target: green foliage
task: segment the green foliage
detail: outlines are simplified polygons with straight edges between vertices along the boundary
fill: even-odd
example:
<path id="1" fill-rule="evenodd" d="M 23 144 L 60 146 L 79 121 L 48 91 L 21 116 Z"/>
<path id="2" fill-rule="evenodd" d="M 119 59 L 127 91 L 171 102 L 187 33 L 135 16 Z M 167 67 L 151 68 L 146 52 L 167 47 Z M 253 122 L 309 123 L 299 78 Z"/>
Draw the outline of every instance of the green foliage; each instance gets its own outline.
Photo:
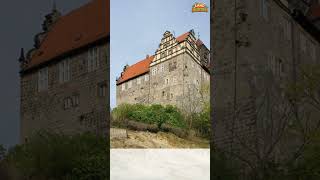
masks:
<path id="1" fill-rule="evenodd" d="M 7 150 L 3 147 L 4 146 L 0 144 L 0 161 L 4 158 L 6 151 Z"/>
<path id="2" fill-rule="evenodd" d="M 199 134 L 205 137 L 210 138 L 211 130 L 210 110 L 210 105 L 208 101 L 204 106 L 203 111 L 200 112 L 193 115 L 195 120 L 194 122 L 193 120 L 193 128 L 198 131 Z"/>
<path id="3" fill-rule="evenodd" d="M 128 118 L 129 118 L 129 113 L 133 111 L 137 108 L 138 105 L 126 104 L 122 104 L 117 107 L 113 109 L 112 113 L 112 117 L 114 118 L 111 118 L 115 121 L 123 121 Z"/>
<path id="4" fill-rule="evenodd" d="M 107 147 L 107 140 L 90 133 L 86 133 L 81 135 L 70 136 L 45 132 L 39 132 L 34 136 L 25 144 L 17 146 L 10 150 L 6 158 L 7 162 L 12 165 L 25 177 L 52 179 L 106 179 L 108 166 Z"/>
<path id="5" fill-rule="evenodd" d="M 174 127 L 185 128 L 186 124 L 180 111 L 175 107 L 170 105 L 164 106 L 157 104 L 152 105 L 132 104 L 133 105 L 127 104 L 122 104 L 116 108 L 112 111 L 112 115 L 115 121 L 121 121 L 123 122 L 127 119 L 149 124 L 156 124 L 160 128 L 162 124 L 166 123 L 171 125 Z"/>

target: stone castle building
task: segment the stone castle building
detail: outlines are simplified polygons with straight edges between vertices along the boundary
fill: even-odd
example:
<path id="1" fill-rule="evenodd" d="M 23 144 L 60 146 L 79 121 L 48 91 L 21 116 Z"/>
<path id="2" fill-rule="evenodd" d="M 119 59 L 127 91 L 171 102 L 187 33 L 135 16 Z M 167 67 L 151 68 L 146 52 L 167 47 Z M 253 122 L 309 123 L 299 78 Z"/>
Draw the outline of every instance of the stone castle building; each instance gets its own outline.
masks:
<path id="1" fill-rule="evenodd" d="M 109 44 L 109 0 L 93 0 L 87 4 L 64 15 L 63 15 L 54 7 L 51 13 L 45 16 L 45 20 L 42 26 L 44 30 L 34 37 L 34 48 L 30 50 L 25 54 L 22 48 L 21 54 L 19 59 L 21 67 L 20 75 L 21 79 L 21 105 L 20 109 L 21 121 L 21 142 L 24 142 L 30 135 L 39 130 L 48 130 L 70 134 L 88 131 L 93 131 L 102 134 L 106 133 L 108 125 L 107 120 L 109 109 Z"/>
<path id="2" fill-rule="evenodd" d="M 116 83 L 116 95 L 117 105 L 125 103 L 159 104 L 166 104 L 175 105 L 181 108 L 185 108 L 188 104 L 193 103 L 193 105 L 198 106 L 201 89 L 205 84 L 209 84 L 210 76 L 209 69 L 209 49 L 205 46 L 201 40 L 196 38 L 193 29 L 176 38 L 168 30 L 164 33 L 158 48 L 154 55 L 149 56 L 133 65 L 130 66 L 126 65 Z M 209 91 L 206 95 L 208 100 Z"/>
<path id="3" fill-rule="evenodd" d="M 320 29 L 318 25 L 320 17 L 319 1 L 283 0 L 225 0 L 223 1 L 211 1 L 212 10 L 211 19 L 211 47 L 214 51 L 213 58 L 211 87 L 211 100 L 213 111 L 211 111 L 213 133 L 212 140 L 215 146 L 226 152 L 235 153 L 239 155 L 243 153 L 249 154 L 254 158 L 259 157 L 270 151 L 267 157 L 273 157 L 273 155 L 282 154 L 288 155 L 287 151 L 282 151 L 280 142 L 279 148 L 270 147 L 278 142 L 279 135 L 284 122 L 280 117 L 281 111 L 285 111 L 285 103 L 281 102 L 284 97 L 285 83 L 295 83 L 299 74 L 299 66 L 303 64 L 320 64 Z M 274 110 L 272 118 L 268 113 Z M 295 146 L 287 146 L 294 150 Z M 271 97 L 267 100 L 263 98 Z"/>

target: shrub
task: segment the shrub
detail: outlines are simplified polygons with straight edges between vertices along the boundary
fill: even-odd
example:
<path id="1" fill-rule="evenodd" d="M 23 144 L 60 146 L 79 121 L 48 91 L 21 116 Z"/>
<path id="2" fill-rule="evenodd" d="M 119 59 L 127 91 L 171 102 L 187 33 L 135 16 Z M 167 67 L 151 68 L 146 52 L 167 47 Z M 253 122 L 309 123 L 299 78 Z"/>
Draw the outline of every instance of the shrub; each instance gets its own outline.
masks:
<path id="1" fill-rule="evenodd" d="M 70 136 L 59 134 L 44 132 L 39 132 L 30 139 L 26 144 L 18 145 L 12 149 L 9 150 L 5 160 L 17 170 L 24 177 L 48 179 L 106 179 L 108 175 L 106 169 L 108 169 L 108 151 L 106 138 L 96 136 L 95 134 L 87 133 L 79 135 Z"/>
<path id="2" fill-rule="evenodd" d="M 173 127 L 184 128 L 186 127 L 186 124 L 180 111 L 175 107 L 170 105 L 164 106 L 158 104 L 148 105 L 136 104 L 132 105 L 126 104 L 124 104 L 119 106 L 113 110 L 112 115 L 115 120 L 119 122 L 118 124 L 123 124 L 127 123 L 126 120 L 131 120 L 144 123 L 151 124 L 156 124 L 159 128 L 165 123 L 172 125 Z"/>
<path id="3" fill-rule="evenodd" d="M 210 112 L 210 106 L 208 102 L 207 104 L 205 104 L 204 108 L 201 112 L 192 114 L 193 118 L 192 116 L 193 119 L 194 117 L 193 126 L 192 128 L 196 130 L 198 133 L 200 135 L 207 138 L 210 138 L 211 130 Z"/>

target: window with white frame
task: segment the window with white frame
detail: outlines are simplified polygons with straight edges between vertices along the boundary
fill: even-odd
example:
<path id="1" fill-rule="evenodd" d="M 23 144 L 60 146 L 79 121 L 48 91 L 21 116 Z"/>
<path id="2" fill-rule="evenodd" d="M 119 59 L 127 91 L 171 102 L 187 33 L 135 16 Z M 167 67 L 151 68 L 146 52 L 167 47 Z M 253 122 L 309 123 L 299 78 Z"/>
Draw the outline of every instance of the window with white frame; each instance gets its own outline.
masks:
<path id="1" fill-rule="evenodd" d="M 145 81 L 148 81 L 149 79 L 149 75 L 147 73 L 145 76 Z"/>
<path id="2" fill-rule="evenodd" d="M 291 39 L 291 34 L 292 32 L 291 27 L 291 23 L 287 18 L 283 17 L 282 20 L 283 18 L 282 23 L 282 25 L 284 36 L 285 39 L 290 41 Z"/>
<path id="3" fill-rule="evenodd" d="M 275 56 L 271 53 L 269 55 L 268 61 L 268 65 L 272 72 L 275 76 L 282 76 L 285 72 L 285 68 L 284 61 L 282 59 Z"/>
<path id="4" fill-rule="evenodd" d="M 92 47 L 94 48 L 89 49 L 88 54 L 88 72 L 90 72 L 98 69 L 99 67 L 99 49 L 96 47 Z"/>
<path id="5" fill-rule="evenodd" d="M 120 86 L 123 88 L 121 88 L 123 92 L 125 89 L 125 83 L 124 83 Z"/>
<path id="6" fill-rule="evenodd" d="M 38 91 L 42 91 L 48 89 L 48 67 L 47 67 L 40 69 L 38 72 Z"/>
<path id="7" fill-rule="evenodd" d="M 157 71 L 157 68 L 155 67 L 153 68 L 152 69 L 152 75 L 156 75 Z"/>
<path id="8" fill-rule="evenodd" d="M 72 106 L 75 107 L 79 106 L 79 102 L 80 104 L 79 99 L 79 94 L 75 94 L 77 95 L 73 95 L 72 98 Z"/>
<path id="9" fill-rule="evenodd" d="M 66 109 L 70 109 L 71 108 L 73 104 L 72 103 L 72 98 L 68 97 L 69 98 L 65 98 L 64 101 L 64 107 L 65 111 Z"/>
<path id="10" fill-rule="evenodd" d="M 164 72 L 164 64 L 161 64 L 160 68 L 160 72 Z"/>
<path id="11" fill-rule="evenodd" d="M 141 84 L 141 78 L 139 76 L 137 79 L 137 84 Z"/>
<path id="12" fill-rule="evenodd" d="M 169 79 L 168 78 L 165 80 L 165 84 L 169 84 Z"/>
<path id="13" fill-rule="evenodd" d="M 269 20 L 269 0 L 260 0 L 260 5 L 261 3 L 260 8 L 260 14 L 265 20 Z"/>
<path id="14" fill-rule="evenodd" d="M 70 59 L 68 58 L 60 62 L 59 63 L 59 82 L 61 83 L 69 81 L 71 79 L 70 64 Z"/>
<path id="15" fill-rule="evenodd" d="M 132 81 L 129 81 L 128 84 L 128 88 L 131 88 L 132 86 Z"/>

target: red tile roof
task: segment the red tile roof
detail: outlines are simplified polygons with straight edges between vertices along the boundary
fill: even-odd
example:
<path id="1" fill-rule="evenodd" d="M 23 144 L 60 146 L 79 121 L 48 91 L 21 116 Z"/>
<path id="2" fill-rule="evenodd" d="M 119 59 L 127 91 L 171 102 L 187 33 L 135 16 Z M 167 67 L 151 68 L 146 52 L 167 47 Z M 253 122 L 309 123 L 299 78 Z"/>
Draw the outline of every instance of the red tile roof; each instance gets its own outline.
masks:
<path id="1" fill-rule="evenodd" d="M 179 43 L 185 40 L 186 40 L 186 39 L 190 33 L 191 32 L 187 32 L 177 37 L 176 39 L 178 42 Z"/>
<path id="2" fill-rule="evenodd" d="M 110 0 L 94 0 L 89 3 L 59 18 L 47 35 L 43 41 L 40 46 L 33 55 L 29 64 L 27 68 L 30 68 L 51 60 L 63 54 L 71 51 L 85 46 L 96 41 L 109 36 L 110 30 L 110 20 L 109 16 L 110 8 Z"/>
<path id="3" fill-rule="evenodd" d="M 150 56 L 146 58 L 133 65 L 130 66 L 126 69 L 118 80 L 117 83 L 118 84 L 122 83 L 128 80 L 143 74 L 149 71 L 149 68 L 150 64 L 154 58 L 154 56 Z"/>

